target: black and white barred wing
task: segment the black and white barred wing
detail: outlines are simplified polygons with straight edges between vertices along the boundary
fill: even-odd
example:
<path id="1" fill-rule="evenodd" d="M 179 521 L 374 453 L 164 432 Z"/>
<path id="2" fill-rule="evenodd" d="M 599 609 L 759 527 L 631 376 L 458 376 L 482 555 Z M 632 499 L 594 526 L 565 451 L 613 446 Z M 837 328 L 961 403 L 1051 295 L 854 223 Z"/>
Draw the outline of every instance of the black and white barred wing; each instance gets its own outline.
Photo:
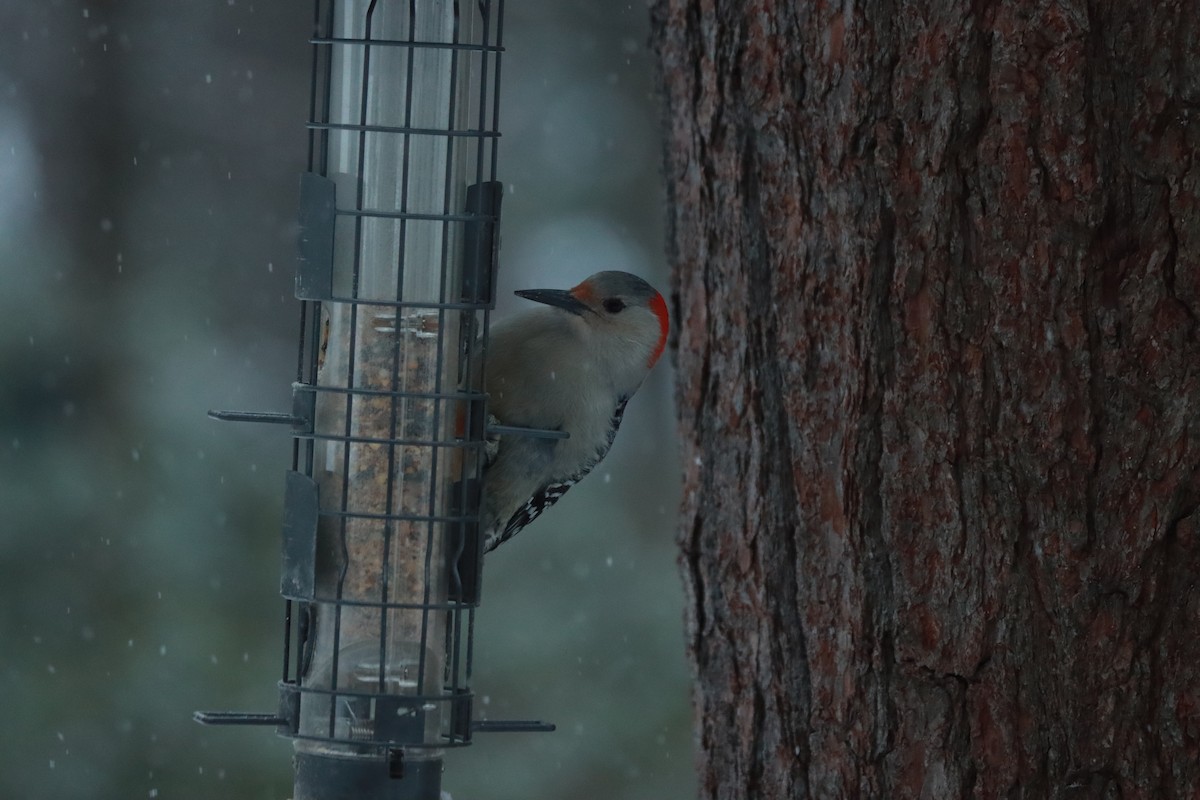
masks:
<path id="1" fill-rule="evenodd" d="M 499 535 L 489 537 L 485 543 L 485 552 L 489 552 L 512 537 L 539 516 L 544 511 L 553 505 L 580 479 L 587 473 L 582 474 L 563 481 L 549 484 L 543 487 L 515 512 Z"/>
<path id="2" fill-rule="evenodd" d="M 553 505 L 573 486 L 589 473 L 605 457 L 613 442 L 621 423 L 629 397 L 621 397 L 613 412 L 605 440 L 596 450 L 592 457 L 578 472 L 566 478 L 549 482 L 537 491 L 512 515 L 499 535 L 489 535 L 485 541 L 484 551 L 489 552 L 512 537 Z"/>

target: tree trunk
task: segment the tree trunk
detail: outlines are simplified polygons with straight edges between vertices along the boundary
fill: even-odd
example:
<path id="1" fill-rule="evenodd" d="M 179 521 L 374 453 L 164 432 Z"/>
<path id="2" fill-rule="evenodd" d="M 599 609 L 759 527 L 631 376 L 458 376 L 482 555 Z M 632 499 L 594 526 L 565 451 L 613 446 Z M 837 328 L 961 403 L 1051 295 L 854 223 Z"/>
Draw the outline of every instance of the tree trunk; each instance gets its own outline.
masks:
<path id="1" fill-rule="evenodd" d="M 678 328 L 678 402 L 687 473 L 681 532 L 702 794 L 706 798 L 964 797 L 1131 798 L 1200 796 L 1200 337 L 1200 15 L 1193 4 L 918 2 L 807 3 L 658 0 L 654 13 L 667 116 L 666 165 Z"/>

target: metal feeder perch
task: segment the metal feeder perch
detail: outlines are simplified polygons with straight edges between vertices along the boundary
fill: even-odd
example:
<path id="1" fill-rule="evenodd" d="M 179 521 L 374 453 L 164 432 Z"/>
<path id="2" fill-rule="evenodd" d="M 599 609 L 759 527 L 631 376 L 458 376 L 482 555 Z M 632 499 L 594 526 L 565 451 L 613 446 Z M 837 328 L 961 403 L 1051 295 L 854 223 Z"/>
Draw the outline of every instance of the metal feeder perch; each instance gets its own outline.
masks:
<path id="1" fill-rule="evenodd" d="M 291 413 L 210 412 L 219 419 L 287 424 L 294 435 L 293 465 L 286 482 L 281 593 L 286 598 L 283 667 L 278 713 L 197 712 L 204 724 L 270 724 L 295 741 L 295 800 L 440 797 L 443 749 L 468 745 L 474 732 L 553 730 L 540 722 L 486 722 L 473 720 L 471 681 L 473 615 L 479 601 L 482 555 L 479 531 L 479 486 L 488 434 L 482 365 L 493 293 L 501 186 L 495 179 L 502 0 L 315 0 L 308 170 L 301 182 L 301 251 L 295 291 L 302 304 L 299 360 Z M 563 436 L 554 432 L 519 431 L 526 435 Z"/>

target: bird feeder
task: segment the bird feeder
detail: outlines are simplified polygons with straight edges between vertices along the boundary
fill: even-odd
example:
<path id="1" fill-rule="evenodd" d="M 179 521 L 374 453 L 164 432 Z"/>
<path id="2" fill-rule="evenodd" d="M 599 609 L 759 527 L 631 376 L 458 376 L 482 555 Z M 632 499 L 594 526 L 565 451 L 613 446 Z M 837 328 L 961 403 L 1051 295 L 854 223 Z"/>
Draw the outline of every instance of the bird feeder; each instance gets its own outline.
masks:
<path id="1" fill-rule="evenodd" d="M 220 419 L 287 424 L 294 435 L 293 466 L 286 479 L 281 592 L 285 599 L 283 672 L 278 713 L 198 712 L 201 723 L 273 725 L 295 742 L 295 800 L 439 798 L 443 750 L 468 744 L 480 730 L 550 730 L 544 723 L 474 721 L 470 686 L 474 614 L 480 593 L 479 484 L 488 434 L 483 368 L 489 312 L 492 307 L 501 185 L 495 180 L 502 6 L 501 0 L 316 0 L 313 21 L 308 171 L 301 180 L 300 252 L 295 291 L 302 304 L 299 360 L 291 413 L 211 412 Z"/>

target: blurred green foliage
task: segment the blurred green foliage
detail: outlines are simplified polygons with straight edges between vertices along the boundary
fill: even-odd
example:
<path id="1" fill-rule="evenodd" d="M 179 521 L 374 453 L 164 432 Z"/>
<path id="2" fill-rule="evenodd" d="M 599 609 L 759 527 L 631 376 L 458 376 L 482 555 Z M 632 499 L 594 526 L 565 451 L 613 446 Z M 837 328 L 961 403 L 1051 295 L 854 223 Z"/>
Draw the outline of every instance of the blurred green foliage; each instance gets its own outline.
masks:
<path id="1" fill-rule="evenodd" d="M 291 295 L 298 177 L 304 168 L 309 58 L 307 5 L 241 0 L 8 0 L 0 6 L 0 611 L 0 797 L 24 800 L 88 798 L 287 798 L 291 786 L 290 743 L 263 729 L 206 729 L 190 721 L 197 708 L 272 710 L 281 666 L 282 602 L 277 596 L 282 476 L 291 463 L 287 432 L 212 422 L 208 408 L 287 409 L 294 369 L 297 306 Z M 625 429 L 602 467 L 532 528 L 489 560 L 477 626 L 474 686 L 486 716 L 551 719 L 560 731 L 546 735 L 495 735 L 448 757 L 445 787 L 455 798 L 683 798 L 694 795 L 687 679 L 674 539 L 678 484 L 668 368 L 661 366 L 626 414 Z M 568 285 L 601 267 L 631 269 L 664 286 L 657 124 L 643 6 L 543 1 L 507 6 L 500 175 L 510 186 L 504 209 L 501 289 Z"/>

